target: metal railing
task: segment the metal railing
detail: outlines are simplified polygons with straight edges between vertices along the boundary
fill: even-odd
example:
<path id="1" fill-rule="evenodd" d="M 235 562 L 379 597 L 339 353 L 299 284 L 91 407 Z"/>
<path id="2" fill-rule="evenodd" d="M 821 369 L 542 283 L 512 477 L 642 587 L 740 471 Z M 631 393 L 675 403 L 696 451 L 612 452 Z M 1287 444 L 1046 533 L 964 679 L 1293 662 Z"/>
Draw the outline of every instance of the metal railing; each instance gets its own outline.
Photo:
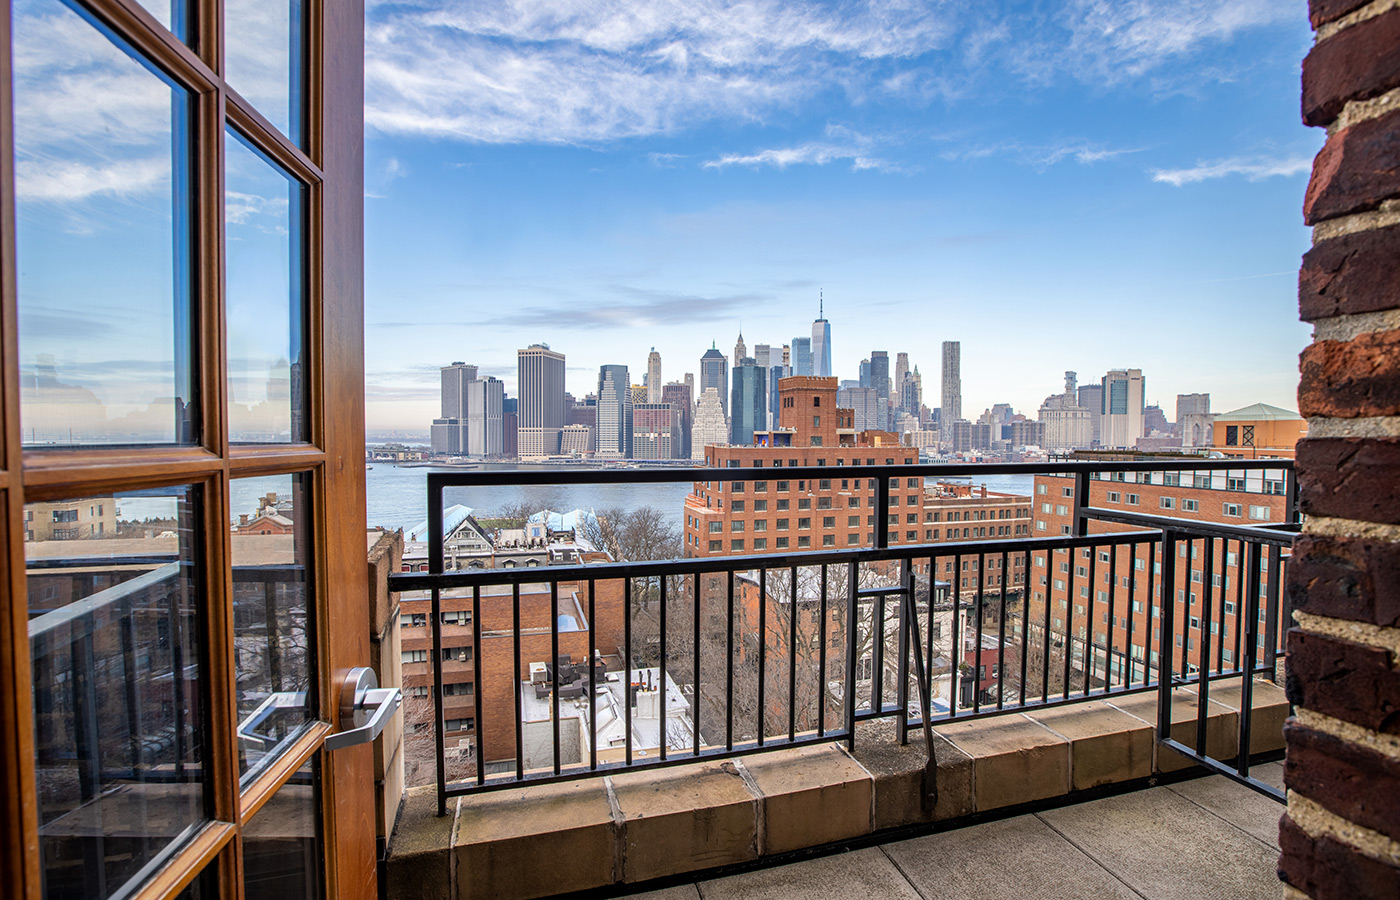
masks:
<path id="1" fill-rule="evenodd" d="M 854 747 L 858 722 L 893 718 L 899 739 L 929 725 L 1157 689 L 1167 701 L 1174 686 L 1196 685 L 1200 699 L 1195 748 L 1171 738 L 1171 703 L 1159 702 L 1159 741 L 1272 797 L 1279 793 L 1249 776 L 1252 678 L 1278 679 L 1283 636 L 1291 614 L 1280 586 L 1298 510 L 1291 461 L 1156 459 L 1133 462 L 1054 461 L 1048 464 L 838 466 L 782 468 L 786 479 L 874 479 L 875 546 L 855 549 L 506 569 L 444 571 L 443 491 L 476 486 L 760 481 L 778 476 L 771 468 L 432 472 L 428 475 L 429 572 L 391 575 L 391 590 L 426 593 L 431 650 L 432 753 L 441 813 L 448 796 L 840 740 Z M 976 477 L 1005 474 L 1072 478 L 1074 507 L 1068 535 L 889 544 L 890 479 Z M 1258 472 L 1282 472 L 1285 522 L 1262 526 L 1230 525 L 1090 506 L 1092 483 L 1138 473 Z M 465 765 L 450 778 L 444 709 L 444 600 L 457 624 L 470 612 L 471 717 L 453 757 Z M 1235 760 L 1211 759 L 1205 741 L 1211 682 L 1241 679 L 1240 752 Z M 1129 529 L 1089 533 L 1093 521 Z M 620 635 L 607 633 L 608 615 L 620 616 Z"/>

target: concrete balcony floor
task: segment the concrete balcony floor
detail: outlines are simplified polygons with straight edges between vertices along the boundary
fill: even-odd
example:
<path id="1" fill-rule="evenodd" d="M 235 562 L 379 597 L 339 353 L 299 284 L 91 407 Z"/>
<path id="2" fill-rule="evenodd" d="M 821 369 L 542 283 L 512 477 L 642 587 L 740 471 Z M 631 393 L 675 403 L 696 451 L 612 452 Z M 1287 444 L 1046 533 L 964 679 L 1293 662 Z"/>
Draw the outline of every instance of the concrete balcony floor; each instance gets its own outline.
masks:
<path id="1" fill-rule="evenodd" d="M 1220 776 L 1211 776 L 801 861 L 627 896 L 640 900 L 872 900 L 1018 900 L 1076 900 L 1080 898 L 1143 898 L 1147 900 L 1277 900 L 1283 890 L 1276 876 L 1278 822 L 1284 806 Z M 1260 779 L 1281 786 L 1282 764 L 1269 762 L 1251 772 Z"/>

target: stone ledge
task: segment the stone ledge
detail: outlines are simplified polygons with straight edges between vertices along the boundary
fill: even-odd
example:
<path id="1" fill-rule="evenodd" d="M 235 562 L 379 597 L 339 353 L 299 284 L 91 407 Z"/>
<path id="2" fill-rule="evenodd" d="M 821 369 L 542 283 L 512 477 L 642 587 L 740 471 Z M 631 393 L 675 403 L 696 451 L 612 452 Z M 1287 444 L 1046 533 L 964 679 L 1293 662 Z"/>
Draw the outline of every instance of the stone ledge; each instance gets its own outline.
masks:
<path id="1" fill-rule="evenodd" d="M 923 733 L 911 729 L 906 746 L 896 742 L 894 721 L 860 722 L 854 754 L 834 744 L 770 751 L 734 761 L 709 761 L 553 785 L 538 785 L 453 800 L 447 817 L 437 818 L 434 788 L 410 789 L 390 849 L 385 878 L 389 900 L 416 898 L 526 898 L 654 880 L 855 839 L 875 832 L 950 820 L 1185 768 L 1190 764 L 1177 753 L 1155 754 L 1156 690 L 1150 690 L 1124 696 L 942 725 L 935 729 L 938 799 L 931 810 L 925 799 Z M 1212 685 L 1207 749 L 1218 759 L 1235 756 L 1239 681 Z M 1277 686 L 1255 682 L 1255 751 L 1278 744 L 1287 704 Z M 1196 701 L 1193 691 L 1173 691 L 1173 737 L 1194 744 Z M 1270 732 L 1277 718 L 1280 734 Z"/>

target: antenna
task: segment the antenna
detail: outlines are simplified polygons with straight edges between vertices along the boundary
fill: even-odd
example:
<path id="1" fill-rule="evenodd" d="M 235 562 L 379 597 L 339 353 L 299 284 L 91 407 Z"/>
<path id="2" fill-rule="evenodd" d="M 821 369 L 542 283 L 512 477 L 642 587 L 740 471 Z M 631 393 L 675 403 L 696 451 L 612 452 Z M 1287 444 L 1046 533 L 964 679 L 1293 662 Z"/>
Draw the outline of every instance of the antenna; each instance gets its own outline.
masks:
<path id="1" fill-rule="evenodd" d="M 824 290 L 819 289 L 819 320 L 824 318 Z"/>

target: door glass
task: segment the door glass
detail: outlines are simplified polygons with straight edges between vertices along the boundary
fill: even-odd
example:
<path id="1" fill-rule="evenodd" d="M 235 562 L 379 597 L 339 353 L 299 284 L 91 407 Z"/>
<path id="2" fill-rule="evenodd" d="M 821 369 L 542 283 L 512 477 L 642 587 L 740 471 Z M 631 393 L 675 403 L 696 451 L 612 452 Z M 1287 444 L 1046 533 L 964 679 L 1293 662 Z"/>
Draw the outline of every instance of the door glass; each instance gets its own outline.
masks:
<path id="1" fill-rule="evenodd" d="M 306 40 L 305 8 L 301 0 L 224 0 L 226 77 L 231 87 L 247 100 L 276 128 L 297 145 L 303 145 L 304 127 L 305 44 Z"/>
<path id="2" fill-rule="evenodd" d="M 258 811 L 243 831 L 244 900 L 318 900 L 322 895 L 322 854 L 319 807 L 319 769 L 313 756 Z"/>
<path id="3" fill-rule="evenodd" d="M 314 619 L 311 613 L 313 599 L 308 578 L 310 509 L 305 488 L 310 476 L 289 474 L 231 480 L 230 509 L 235 517 L 230 525 L 233 569 L 236 677 L 239 724 L 239 769 L 246 782 L 267 762 L 277 757 L 314 717 Z"/>
<path id="4" fill-rule="evenodd" d="M 182 486 L 27 504 L 23 511 L 35 723 L 36 775 L 44 895 L 49 898 L 107 898 L 145 879 L 164 856 L 206 819 L 209 807 L 205 770 L 205 688 L 203 670 L 198 487 Z"/>
<path id="5" fill-rule="evenodd" d="M 226 131 L 226 190 L 225 197 L 229 418 L 230 439 L 234 442 L 280 443 L 305 441 L 305 306 L 304 250 L 306 187 L 274 163 L 233 130 Z"/>
<path id="6" fill-rule="evenodd" d="M 192 97 L 123 42 L 58 0 L 15 0 L 13 7 L 15 190 L 22 441 L 33 446 L 191 443 L 197 438 L 193 424 L 190 172 Z"/>

